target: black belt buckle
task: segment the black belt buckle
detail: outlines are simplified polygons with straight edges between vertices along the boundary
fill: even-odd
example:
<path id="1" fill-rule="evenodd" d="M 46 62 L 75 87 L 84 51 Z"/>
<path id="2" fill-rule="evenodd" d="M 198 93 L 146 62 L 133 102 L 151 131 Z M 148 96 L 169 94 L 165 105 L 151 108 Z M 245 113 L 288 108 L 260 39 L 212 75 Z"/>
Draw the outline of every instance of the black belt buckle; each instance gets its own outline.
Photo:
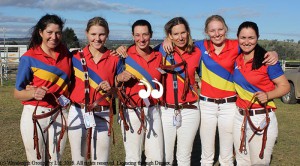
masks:
<path id="1" fill-rule="evenodd" d="M 222 104 L 226 102 L 226 100 L 224 99 L 214 99 L 214 102 L 217 104 Z"/>

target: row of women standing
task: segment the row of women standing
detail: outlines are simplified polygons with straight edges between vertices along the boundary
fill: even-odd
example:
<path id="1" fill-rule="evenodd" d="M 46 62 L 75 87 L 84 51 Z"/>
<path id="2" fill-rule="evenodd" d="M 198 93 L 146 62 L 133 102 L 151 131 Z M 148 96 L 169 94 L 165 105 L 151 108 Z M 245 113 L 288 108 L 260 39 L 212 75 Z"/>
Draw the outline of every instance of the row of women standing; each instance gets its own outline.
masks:
<path id="1" fill-rule="evenodd" d="M 121 54 L 126 54 L 127 58 L 122 60 L 114 56 L 110 56 L 110 52 L 104 45 L 109 33 L 108 23 L 102 18 L 96 17 L 88 21 L 86 32 L 89 44 L 83 49 L 83 53 L 77 52 L 72 56 L 60 42 L 63 23 L 60 18 L 55 15 L 45 15 L 34 27 L 29 51 L 21 57 L 16 84 L 15 97 L 21 100 L 24 105 L 21 121 L 21 131 L 28 161 L 45 161 L 46 157 L 51 157 L 50 162 L 57 162 L 61 160 L 61 156 L 66 140 L 66 136 L 61 138 L 59 134 L 64 131 L 64 121 L 67 113 L 65 108 L 61 109 L 61 115 L 52 123 L 52 116 L 38 121 L 41 129 L 48 128 L 48 149 L 49 154 L 43 153 L 41 157 L 37 157 L 37 147 L 45 148 L 42 134 L 38 131 L 39 142 L 36 146 L 33 140 L 34 131 L 32 114 L 41 115 L 51 111 L 57 107 L 57 103 L 53 98 L 63 99 L 63 105 L 67 105 L 68 96 L 72 102 L 67 120 L 69 140 L 71 145 L 72 159 L 72 164 L 79 164 L 86 160 L 87 153 L 91 151 L 91 161 L 106 162 L 109 156 L 110 134 L 110 100 L 102 100 L 93 110 L 96 126 L 92 128 L 91 150 L 86 142 L 88 133 L 86 129 L 86 105 L 91 103 L 100 98 L 117 83 L 122 84 L 129 101 L 122 103 L 125 116 L 120 120 L 126 154 L 125 162 L 141 162 L 142 145 L 144 145 L 146 162 L 164 162 L 170 165 L 173 161 L 174 145 L 177 137 L 177 149 L 176 156 L 178 165 L 190 165 L 191 153 L 194 139 L 200 124 L 201 144 L 202 148 L 201 165 L 212 165 L 213 161 L 216 125 L 219 129 L 220 145 L 220 153 L 219 160 L 222 165 L 233 165 L 233 141 L 236 149 L 240 146 L 240 132 L 232 132 L 240 130 L 243 111 L 247 108 L 253 94 L 256 98 L 253 110 L 267 110 L 271 119 L 265 151 L 263 160 L 258 157 L 259 149 L 256 145 L 261 143 L 261 135 L 257 132 L 251 143 L 245 145 L 249 153 L 242 153 L 236 150 L 236 157 L 238 165 L 260 164 L 269 164 L 272 151 L 277 135 L 277 124 L 274 112 L 276 108 L 272 100 L 288 91 L 288 85 L 278 64 L 271 52 L 265 60 L 274 66 L 268 66 L 263 62 L 264 52 L 257 51 L 258 28 L 253 28 L 257 25 L 251 22 L 240 27 L 238 33 L 239 41 L 225 39 L 228 28 L 221 16 L 211 16 L 206 20 L 205 31 L 211 39 L 193 43 L 188 23 L 181 17 L 172 18 L 165 26 L 165 32 L 173 45 L 164 44 L 159 46 L 157 50 L 153 50 L 150 46 L 150 40 L 152 36 L 152 28 L 147 20 L 137 20 L 132 27 L 132 32 L 134 44 L 126 50 L 117 51 Z M 138 92 L 145 87 L 138 84 L 141 79 L 145 79 L 154 89 L 158 88 L 151 80 L 158 80 L 164 84 L 164 94 L 160 101 L 152 96 L 142 99 L 138 96 Z M 199 108 L 197 84 L 195 80 L 195 71 L 201 78 L 200 104 Z M 252 119 L 260 123 L 266 114 L 253 113 Z M 251 133 L 251 128 L 247 125 L 247 140 Z M 252 64 L 259 64 L 252 70 Z M 266 109 L 261 104 L 267 102 Z M 234 105 L 237 98 L 238 108 Z M 169 49 L 175 49 L 168 55 Z M 257 75 L 262 75 L 258 80 Z M 236 97 L 235 88 L 238 93 Z M 243 62 L 247 58 L 247 63 Z"/>

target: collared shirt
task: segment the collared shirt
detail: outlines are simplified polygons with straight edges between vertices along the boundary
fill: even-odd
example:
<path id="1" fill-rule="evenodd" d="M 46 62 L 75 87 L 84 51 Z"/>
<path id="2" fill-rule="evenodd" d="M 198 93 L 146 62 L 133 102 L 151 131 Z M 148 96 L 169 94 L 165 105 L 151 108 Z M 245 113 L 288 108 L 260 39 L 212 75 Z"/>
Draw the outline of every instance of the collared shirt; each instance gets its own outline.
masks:
<path id="1" fill-rule="evenodd" d="M 177 78 L 178 86 L 178 102 L 180 103 L 193 102 L 198 100 L 198 93 L 196 89 L 194 89 L 195 81 L 195 72 L 197 72 L 199 76 L 199 63 L 201 58 L 201 54 L 200 50 L 196 47 L 195 47 L 192 53 L 188 54 L 187 52 L 183 52 L 181 56 L 183 56 L 181 60 L 180 56 L 176 50 L 174 53 L 174 58 L 175 62 L 180 63 L 182 62 L 182 59 L 186 61 L 187 65 L 188 74 L 190 81 L 189 89 L 187 94 L 186 96 L 186 100 L 183 101 L 181 98 L 184 88 L 184 82 L 183 78 L 182 80 Z M 173 75 L 172 73 L 168 73 L 166 77 L 166 86 L 165 84 L 166 91 L 165 89 L 166 97 L 166 103 L 171 104 L 175 104 L 174 94 L 173 79 Z M 184 74 L 183 66 L 181 66 L 182 71 Z"/>
<path id="2" fill-rule="evenodd" d="M 157 69 L 160 65 L 162 61 L 162 57 L 161 53 L 158 52 L 153 50 L 152 51 L 148 60 L 146 60 L 141 56 L 140 56 L 136 50 L 136 46 L 134 45 L 129 48 L 128 48 L 127 52 L 128 56 L 134 60 L 139 66 L 140 67 L 134 66 L 131 67 L 135 69 L 139 72 L 139 67 L 143 68 L 147 73 L 151 75 L 152 79 L 155 79 L 159 81 L 161 80 L 161 74 Z M 145 89 L 146 91 L 146 87 L 143 85 L 139 85 L 139 80 L 135 79 L 130 79 L 129 81 L 124 84 L 126 88 L 126 94 L 130 97 L 132 101 L 134 101 L 137 106 L 145 106 L 145 104 L 142 99 L 138 94 L 140 90 Z M 158 103 L 158 99 L 153 98 L 151 95 L 148 98 L 150 105 L 154 105 Z M 158 88 L 158 86 L 155 87 Z"/>
<path id="3" fill-rule="evenodd" d="M 201 90 L 200 94 L 203 96 L 213 98 L 223 98 L 230 97 L 236 95 L 232 78 L 232 75 L 234 67 L 234 63 L 238 55 L 239 51 L 238 40 L 230 40 L 226 39 L 225 46 L 222 50 L 219 55 L 215 54 L 215 49 L 211 41 L 204 40 L 195 42 L 195 45 L 200 48 L 202 53 L 201 68 Z"/>
<path id="4" fill-rule="evenodd" d="M 68 97 L 68 85 L 70 80 L 71 72 L 71 58 L 72 56 L 65 46 L 60 45 L 55 49 L 56 53 L 56 60 L 50 57 L 42 50 L 40 46 L 35 48 L 36 49 L 31 48 L 20 58 L 20 62 L 18 68 L 18 73 L 16 79 L 16 89 L 20 91 L 26 89 L 26 85 L 32 84 L 34 86 L 39 87 L 44 86 L 48 88 L 48 93 L 54 93 L 56 97 L 58 97 L 63 94 L 64 96 Z M 46 94 L 46 96 L 39 102 L 39 106 L 54 108 L 57 104 L 52 94 Z M 37 101 L 33 99 L 28 101 L 23 101 L 22 104 L 27 105 L 36 105 Z"/>
<path id="5" fill-rule="evenodd" d="M 102 56 L 98 63 L 94 63 L 93 57 L 89 50 L 89 45 L 83 49 L 83 53 L 86 63 L 88 69 L 89 83 L 89 88 L 90 104 L 91 104 L 105 93 L 101 91 L 95 92 L 95 90 L 102 81 L 108 81 L 109 85 L 114 87 L 114 78 L 116 74 L 118 67 L 119 58 L 116 56 L 110 56 L 110 50 L 107 50 Z M 83 104 L 85 103 L 85 96 L 84 71 L 80 59 L 80 52 L 78 52 L 73 56 L 72 60 L 75 78 L 73 80 L 72 78 L 71 93 L 70 98 L 72 102 Z M 109 101 L 103 100 L 98 104 L 104 106 L 109 106 Z"/>
<path id="6" fill-rule="evenodd" d="M 275 89 L 275 86 L 272 80 L 284 74 L 279 62 L 278 62 L 274 65 L 270 66 L 264 65 L 259 68 L 260 69 L 252 70 L 252 65 L 253 59 L 244 64 L 243 54 L 237 58 L 234 71 L 233 77 L 235 88 L 238 94 L 238 97 L 236 103 L 238 107 L 245 109 L 249 106 L 251 98 L 252 98 L 254 93 L 259 91 L 266 92 L 271 91 Z M 252 109 L 259 108 L 263 108 L 263 105 L 261 105 L 256 101 L 251 107 Z M 272 101 L 267 102 L 267 108 L 276 108 L 275 104 L 272 99 Z"/>

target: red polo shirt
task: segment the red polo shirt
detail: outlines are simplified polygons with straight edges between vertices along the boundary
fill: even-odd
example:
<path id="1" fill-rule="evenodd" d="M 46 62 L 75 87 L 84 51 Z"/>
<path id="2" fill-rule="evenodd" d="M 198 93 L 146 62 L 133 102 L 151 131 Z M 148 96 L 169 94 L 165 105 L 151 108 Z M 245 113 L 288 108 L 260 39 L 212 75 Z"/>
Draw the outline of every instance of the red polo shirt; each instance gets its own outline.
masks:
<path id="1" fill-rule="evenodd" d="M 245 64 L 244 63 L 243 55 L 242 55 L 237 58 L 234 72 L 233 76 L 234 80 L 235 88 L 238 94 L 238 97 L 236 103 L 238 107 L 245 109 L 249 106 L 252 97 L 253 97 L 254 93 L 259 91 L 266 92 L 274 90 L 275 86 L 272 80 L 284 74 L 279 62 L 277 62 L 277 64 L 270 66 L 264 65 L 259 68 L 260 69 L 252 70 L 252 65 L 253 59 L 249 61 Z M 262 104 L 261 106 L 257 101 L 252 105 L 251 109 L 259 108 L 263 108 Z M 267 102 L 267 107 L 270 108 L 276 108 L 275 104 L 272 99 L 272 101 Z"/>
<path id="2" fill-rule="evenodd" d="M 234 69 L 234 62 L 238 56 L 239 48 L 237 40 L 225 40 L 225 46 L 222 50 L 219 55 L 215 54 L 215 49 L 212 42 L 205 40 L 195 42 L 195 45 L 200 48 L 202 53 L 201 70 L 201 90 L 200 94 L 203 96 L 213 98 L 224 98 L 236 95 L 232 78 L 232 74 Z"/>
<path id="3" fill-rule="evenodd" d="M 107 50 L 102 56 L 98 63 L 94 63 L 92 55 L 88 49 L 89 45 L 83 49 L 83 53 L 85 58 L 88 69 L 89 81 L 89 85 L 90 105 L 96 100 L 102 96 L 105 92 L 98 91 L 94 97 L 95 90 L 99 84 L 103 81 L 108 81 L 111 86 L 114 86 L 114 78 L 116 74 L 117 67 L 119 59 L 117 56 L 110 56 L 110 50 Z M 78 52 L 73 56 L 72 60 L 74 72 L 75 77 L 72 79 L 71 92 L 70 98 L 72 102 L 83 104 L 85 103 L 85 91 L 84 76 L 83 72 L 84 72 L 82 65 L 80 61 L 80 53 Z M 107 100 L 103 100 L 98 104 L 104 106 L 109 106 L 109 102 Z"/>
<path id="4" fill-rule="evenodd" d="M 153 50 L 152 51 L 148 60 L 147 62 L 143 57 L 140 56 L 136 50 L 136 46 L 134 45 L 129 48 L 128 47 L 127 53 L 130 58 L 131 58 L 141 67 L 148 73 L 151 75 L 152 79 L 157 79 L 159 82 L 161 79 L 161 74 L 157 69 L 160 65 L 162 60 L 162 56 L 161 53 Z M 136 79 L 130 79 L 129 81 L 125 83 L 126 90 L 126 94 L 139 106 L 145 105 L 142 98 L 139 97 L 138 92 L 142 89 L 147 89 L 142 85 L 138 85 L 139 81 Z M 155 99 L 150 95 L 148 99 L 149 99 L 151 105 L 157 104 L 158 100 L 159 99 Z M 138 70 L 140 70 L 135 66 L 130 66 Z M 155 87 L 158 88 L 158 87 L 159 86 Z"/>
<path id="5" fill-rule="evenodd" d="M 54 93 L 57 98 L 62 94 L 67 97 L 69 96 L 68 91 L 68 85 L 70 80 L 71 72 L 71 58 L 72 56 L 65 46 L 60 45 L 55 49 L 56 53 L 56 60 L 50 57 L 42 50 L 40 46 L 35 48 L 36 49 L 31 48 L 20 58 L 20 62 L 18 68 L 18 73 L 16 79 L 16 89 L 20 91 L 26 89 L 26 85 L 30 85 L 28 84 L 32 81 L 32 85 L 39 87 L 44 86 L 49 89 L 46 93 Z M 46 96 L 39 102 L 39 106 L 51 108 L 55 107 L 57 104 L 52 94 L 46 94 Z M 33 99 L 28 101 L 23 101 L 22 104 L 27 105 L 36 105 L 37 101 Z"/>
<path id="6" fill-rule="evenodd" d="M 191 88 L 195 83 L 195 73 L 199 68 L 199 62 L 201 57 L 201 53 L 199 49 L 195 47 L 193 52 L 190 54 L 186 53 L 188 52 L 183 52 L 181 56 L 187 63 L 187 67 Z M 197 93 L 199 93 L 195 90 L 192 91 L 190 87 L 185 100 L 186 101 L 181 100 L 181 98 L 184 88 L 184 84 L 183 80 L 177 78 L 178 86 L 178 102 L 180 103 L 193 102 L 198 100 L 198 96 Z M 166 92 L 165 90 L 166 96 L 166 103 L 171 104 L 175 104 L 174 97 L 173 79 L 173 75 L 169 72 L 166 77 L 166 86 L 165 84 Z M 182 60 L 177 52 L 175 50 L 174 54 L 174 58 L 175 62 L 180 63 L 182 62 Z"/>

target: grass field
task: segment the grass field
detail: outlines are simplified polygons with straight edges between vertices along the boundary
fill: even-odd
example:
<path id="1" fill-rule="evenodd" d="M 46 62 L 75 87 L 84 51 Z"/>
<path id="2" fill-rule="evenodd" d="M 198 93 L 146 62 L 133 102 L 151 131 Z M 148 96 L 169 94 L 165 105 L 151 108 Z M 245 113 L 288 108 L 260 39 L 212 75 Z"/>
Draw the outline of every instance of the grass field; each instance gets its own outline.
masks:
<path id="1" fill-rule="evenodd" d="M 19 101 L 15 100 L 13 97 L 13 87 L 9 86 L 0 87 L 0 149 L 0 165 L 9 165 L 8 161 L 19 162 L 24 162 L 26 159 L 24 148 L 21 138 L 19 126 L 20 119 L 22 110 L 22 106 Z M 273 152 L 271 165 L 282 166 L 300 165 L 300 123 L 300 110 L 299 108 L 300 104 L 290 105 L 283 104 L 280 100 L 275 100 L 278 107 L 276 113 L 279 125 L 279 136 Z M 115 122 L 114 124 L 116 144 L 112 146 L 110 161 L 123 161 L 125 155 L 121 135 L 120 128 Z M 192 157 L 192 165 L 200 165 L 199 162 L 201 150 L 200 141 L 198 137 L 195 142 Z M 71 160 L 69 144 L 67 146 L 62 160 L 67 161 Z"/>

